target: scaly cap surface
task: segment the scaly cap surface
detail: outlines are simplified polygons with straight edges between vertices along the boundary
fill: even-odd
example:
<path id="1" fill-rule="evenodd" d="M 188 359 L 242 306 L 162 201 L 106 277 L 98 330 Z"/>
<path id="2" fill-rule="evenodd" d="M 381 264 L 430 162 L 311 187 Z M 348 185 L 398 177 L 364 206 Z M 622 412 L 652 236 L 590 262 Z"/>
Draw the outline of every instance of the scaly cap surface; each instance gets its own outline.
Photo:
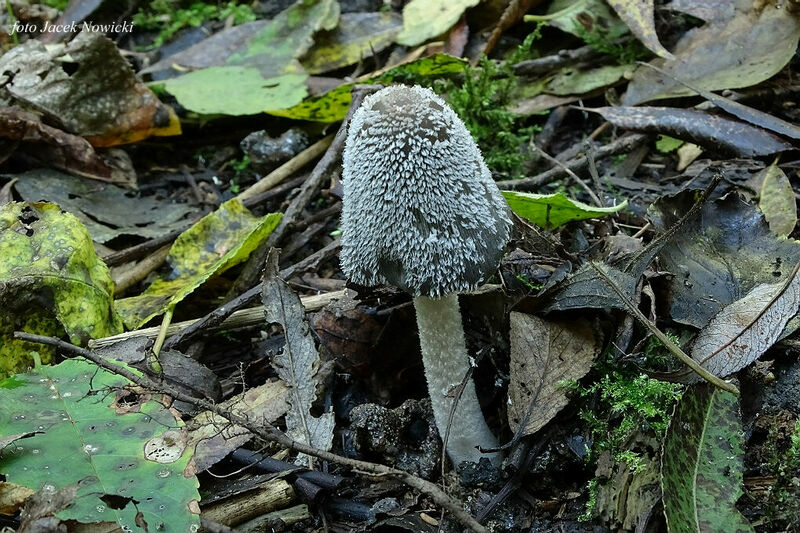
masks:
<path id="1" fill-rule="evenodd" d="M 366 98 L 352 118 L 343 157 L 342 250 L 340 256 L 342 270 L 354 282 L 368 286 L 390 284 L 417 296 L 439 297 L 449 293 L 471 291 L 495 270 L 509 236 L 510 224 L 509 209 L 483 160 L 480 151 L 461 120 L 447 104 L 430 90 L 422 87 L 391 86 Z"/>

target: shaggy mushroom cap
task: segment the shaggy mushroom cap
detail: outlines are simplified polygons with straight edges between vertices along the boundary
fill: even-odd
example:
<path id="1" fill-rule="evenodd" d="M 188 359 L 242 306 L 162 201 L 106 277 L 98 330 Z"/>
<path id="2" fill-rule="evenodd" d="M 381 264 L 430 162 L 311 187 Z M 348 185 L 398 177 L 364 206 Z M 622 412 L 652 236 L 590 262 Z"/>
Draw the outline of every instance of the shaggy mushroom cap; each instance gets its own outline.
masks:
<path id="1" fill-rule="evenodd" d="M 422 87 L 391 86 L 367 97 L 352 118 L 343 157 L 343 206 L 341 222 L 342 236 L 341 267 L 350 280 L 366 286 L 390 284 L 417 296 L 441 297 L 446 294 L 473 290 L 497 268 L 511 225 L 508 206 L 493 180 L 477 146 L 463 123 L 448 105 L 430 90 Z"/>

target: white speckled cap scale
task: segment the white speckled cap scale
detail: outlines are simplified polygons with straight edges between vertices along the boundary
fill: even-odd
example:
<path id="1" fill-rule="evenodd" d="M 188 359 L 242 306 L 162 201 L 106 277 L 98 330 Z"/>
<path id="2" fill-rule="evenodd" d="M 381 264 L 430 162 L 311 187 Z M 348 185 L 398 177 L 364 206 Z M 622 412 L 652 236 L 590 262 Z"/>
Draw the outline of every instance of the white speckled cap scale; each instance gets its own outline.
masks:
<path id="1" fill-rule="evenodd" d="M 472 290 L 495 270 L 508 237 L 511 223 L 507 204 L 495 184 L 478 148 L 463 123 L 451 109 L 430 90 L 420 87 L 393 86 L 384 89 L 366 98 L 351 122 L 344 153 L 341 266 L 352 281 L 365 285 L 391 284 L 417 296 L 439 297 L 448 293 Z"/>

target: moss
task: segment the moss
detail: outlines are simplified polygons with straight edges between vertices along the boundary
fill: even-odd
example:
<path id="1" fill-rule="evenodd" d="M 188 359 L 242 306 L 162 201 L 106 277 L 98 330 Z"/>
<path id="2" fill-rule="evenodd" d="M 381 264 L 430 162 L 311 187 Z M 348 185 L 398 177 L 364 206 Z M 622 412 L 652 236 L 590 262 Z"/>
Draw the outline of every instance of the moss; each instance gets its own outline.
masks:
<path id="1" fill-rule="evenodd" d="M 443 93 L 446 100 L 464 122 L 467 128 L 480 147 L 487 165 L 493 173 L 514 177 L 522 176 L 524 162 L 529 158 L 523 147 L 540 127 L 524 125 L 519 117 L 507 110 L 517 79 L 513 72 L 513 65 L 530 56 L 531 44 L 540 37 L 540 27 L 537 27 L 512 54 L 502 61 L 495 61 L 483 56 L 477 67 L 465 66 L 464 83 L 460 87 L 449 80 L 444 80 L 435 88 L 439 93 Z"/>
<path id="2" fill-rule="evenodd" d="M 620 370 L 614 370 L 604 375 L 596 384 L 580 391 L 583 396 L 592 396 L 597 400 L 592 409 L 581 410 L 581 417 L 589 426 L 593 443 L 589 460 L 595 460 L 600 452 L 609 451 L 617 462 L 626 462 L 634 471 L 642 464 L 638 451 L 626 449 L 626 444 L 636 432 L 641 432 L 660 439 L 666 430 L 675 402 L 679 399 L 682 389 L 682 385 L 670 383 Z"/>
<path id="3" fill-rule="evenodd" d="M 632 35 L 628 33 L 626 28 L 622 27 L 618 29 L 608 29 L 598 24 L 594 25 L 591 31 L 578 24 L 576 28 L 581 38 L 589 46 L 599 52 L 613 57 L 618 64 L 623 65 L 631 64 L 638 60 L 649 58 L 653 54 Z"/>
<path id="4" fill-rule="evenodd" d="M 154 0 L 139 10 L 133 17 L 133 23 L 135 27 L 147 30 L 159 30 L 158 35 L 148 48 L 158 48 L 170 39 L 180 30 L 187 27 L 197 27 L 210 20 L 224 20 L 232 17 L 234 25 L 240 24 L 257 19 L 250 5 L 238 5 L 236 1 L 230 1 L 223 3 L 212 3 L 194 2 L 186 7 L 181 7 L 182 3 L 175 0 Z"/>

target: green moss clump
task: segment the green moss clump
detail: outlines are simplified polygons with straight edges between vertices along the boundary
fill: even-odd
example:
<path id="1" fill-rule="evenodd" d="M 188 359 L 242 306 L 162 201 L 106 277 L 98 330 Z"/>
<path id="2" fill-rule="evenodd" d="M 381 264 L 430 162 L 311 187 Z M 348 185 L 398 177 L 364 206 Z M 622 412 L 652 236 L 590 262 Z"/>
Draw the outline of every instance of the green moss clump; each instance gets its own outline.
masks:
<path id="1" fill-rule="evenodd" d="M 651 378 L 643 374 L 637 375 L 615 370 L 604 375 L 598 382 L 581 392 L 582 396 L 596 396 L 596 403 L 593 408 L 581 410 L 581 417 L 589 426 L 593 443 L 590 459 L 595 460 L 600 452 L 607 451 L 619 462 L 625 462 L 635 471 L 643 465 L 638 451 L 626 449 L 626 444 L 636 432 L 643 432 L 657 438 L 661 438 L 666 430 L 675 403 L 680 397 L 683 387 L 678 384 L 670 383 Z"/>

